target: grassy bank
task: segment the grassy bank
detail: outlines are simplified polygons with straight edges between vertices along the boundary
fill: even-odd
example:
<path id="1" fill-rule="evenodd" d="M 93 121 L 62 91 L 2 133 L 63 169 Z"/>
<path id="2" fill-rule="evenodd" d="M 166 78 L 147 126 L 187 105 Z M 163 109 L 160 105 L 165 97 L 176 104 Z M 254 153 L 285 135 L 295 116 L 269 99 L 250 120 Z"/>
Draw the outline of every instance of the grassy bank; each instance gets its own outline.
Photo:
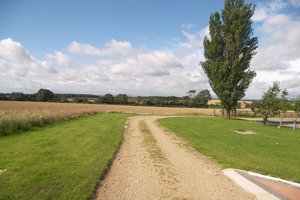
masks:
<path id="1" fill-rule="evenodd" d="M 260 123 L 248 121 L 236 120 L 225 120 L 219 117 L 212 118 L 196 117 L 189 117 L 187 118 L 172 118 L 160 119 L 159 123 L 174 132 L 179 136 L 183 138 L 190 143 L 192 147 L 201 153 L 212 157 L 222 164 L 223 168 L 232 168 L 252 171 L 255 172 L 297 182 L 300 182 L 300 131 L 295 131 L 291 128 L 282 127 L 280 130 L 277 126 L 265 127 Z M 253 135 L 245 135 L 233 131 L 233 129 L 245 129 L 259 134 Z"/>
<path id="2" fill-rule="evenodd" d="M 127 117 L 132 116 L 128 114 L 99 114 L 41 128 L 35 128 L 20 135 L 11 135 L 4 137 L 0 137 L 0 169 L 7 169 L 4 173 L 0 174 L 0 199 L 86 199 L 92 196 L 93 192 L 98 180 L 109 164 L 118 148 L 122 140 L 123 125 Z"/>

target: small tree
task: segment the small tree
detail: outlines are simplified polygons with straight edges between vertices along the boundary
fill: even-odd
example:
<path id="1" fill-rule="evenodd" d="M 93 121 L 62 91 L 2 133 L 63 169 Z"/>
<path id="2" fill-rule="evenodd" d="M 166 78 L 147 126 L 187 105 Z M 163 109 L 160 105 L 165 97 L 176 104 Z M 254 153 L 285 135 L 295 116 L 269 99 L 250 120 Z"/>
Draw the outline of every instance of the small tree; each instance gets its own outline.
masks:
<path id="1" fill-rule="evenodd" d="M 101 98 L 101 102 L 104 103 L 112 104 L 114 102 L 114 98 L 113 95 L 108 93 L 109 94 L 107 94 Z"/>
<path id="2" fill-rule="evenodd" d="M 42 89 L 42 88 L 37 92 L 36 99 L 38 101 L 40 101 L 44 102 L 52 100 L 54 97 L 54 96 L 53 92 L 47 89 Z"/>
<path id="3" fill-rule="evenodd" d="M 188 107 L 192 107 L 192 105 L 196 91 L 195 90 L 191 90 L 187 92 L 187 94 L 190 98 L 190 106 Z"/>
<path id="4" fill-rule="evenodd" d="M 151 106 L 149 105 L 154 105 L 153 101 L 154 100 L 150 97 L 146 99 L 144 103 L 144 105 L 148 106 L 147 105 Z"/>
<path id="5" fill-rule="evenodd" d="M 87 102 L 87 99 L 82 99 L 78 97 L 75 97 L 73 100 L 74 103 L 82 103 Z"/>
<path id="6" fill-rule="evenodd" d="M 66 97 L 64 95 L 62 98 L 61 96 L 60 102 L 65 103 L 69 102 L 68 101 Z"/>
<path id="7" fill-rule="evenodd" d="M 279 115 L 281 115 L 280 125 L 279 125 L 281 129 L 284 114 L 287 112 L 289 105 L 289 104 L 288 100 L 286 96 L 288 96 L 288 93 L 286 89 L 285 88 L 282 92 L 279 104 L 279 108 L 281 112 Z"/>
<path id="8" fill-rule="evenodd" d="M 292 108 L 295 112 L 297 115 L 296 114 L 296 119 L 294 121 L 295 125 L 297 126 L 297 118 L 299 117 L 300 109 L 300 94 L 298 97 L 293 99 L 292 104 Z M 297 127 L 297 128 L 299 129 L 299 127 Z"/>
<path id="9" fill-rule="evenodd" d="M 212 99 L 210 92 L 207 88 L 206 90 L 203 90 L 199 92 L 195 99 L 197 99 L 198 102 L 205 105 L 206 108 L 207 106 L 208 101 Z"/>
<path id="10" fill-rule="evenodd" d="M 114 103 L 121 104 L 127 104 L 128 100 L 128 96 L 125 94 L 118 94 L 114 99 Z"/>
<path id="11" fill-rule="evenodd" d="M 190 105 L 190 97 L 188 96 L 183 96 L 182 98 L 182 102 L 184 106 L 189 107 Z"/>
<path id="12" fill-rule="evenodd" d="M 279 81 L 278 83 L 277 81 L 273 83 L 273 87 L 270 87 L 267 92 L 264 92 L 261 100 L 253 101 L 250 107 L 252 108 L 250 109 L 254 112 L 255 116 L 257 114 L 261 114 L 263 117 L 264 121 L 267 126 L 269 126 L 269 124 L 268 117 L 280 114 L 280 108 L 281 110 L 280 102 L 282 98 L 286 98 L 285 97 L 287 94 L 287 92 L 285 88 L 282 92 L 281 99 L 279 98 L 278 97 L 278 93 L 279 94 L 281 90 L 279 87 Z"/>
<path id="13" fill-rule="evenodd" d="M 141 96 L 137 96 L 136 99 L 139 105 L 141 103 L 142 99 L 142 97 Z"/>

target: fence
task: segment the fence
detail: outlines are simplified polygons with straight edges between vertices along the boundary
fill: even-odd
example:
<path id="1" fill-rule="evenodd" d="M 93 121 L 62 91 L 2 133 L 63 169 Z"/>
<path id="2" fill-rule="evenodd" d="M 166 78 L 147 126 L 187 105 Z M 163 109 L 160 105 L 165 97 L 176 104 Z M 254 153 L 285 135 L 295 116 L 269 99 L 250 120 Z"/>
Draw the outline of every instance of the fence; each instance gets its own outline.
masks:
<path id="1" fill-rule="evenodd" d="M 281 116 L 277 115 L 273 116 L 276 117 L 280 117 L 283 115 L 283 117 L 286 117 L 295 118 L 300 116 L 299 114 L 294 112 L 295 111 L 289 111 L 285 113 L 286 114 L 281 114 Z M 254 116 L 254 112 L 250 111 L 247 111 L 237 110 L 236 113 L 237 116 Z M 263 116 L 260 114 L 256 114 L 256 116 Z"/>

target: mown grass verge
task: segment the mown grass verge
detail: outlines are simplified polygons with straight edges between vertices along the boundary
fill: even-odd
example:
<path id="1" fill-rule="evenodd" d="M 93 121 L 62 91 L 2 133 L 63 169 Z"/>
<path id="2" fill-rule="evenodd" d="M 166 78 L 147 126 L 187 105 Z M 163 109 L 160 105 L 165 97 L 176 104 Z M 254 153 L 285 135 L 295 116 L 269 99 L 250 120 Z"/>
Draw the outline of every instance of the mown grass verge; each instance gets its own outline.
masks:
<path id="1" fill-rule="evenodd" d="M 4 173 L 0 174 L 0 199 L 86 199 L 93 196 L 94 189 L 98 180 L 111 162 L 123 138 L 123 125 L 127 117 L 133 116 L 129 114 L 98 114 L 74 120 L 41 128 L 34 128 L 34 129 L 19 135 L 11 135 L 4 137 L 0 137 L 0 169 L 7 169 Z"/>
<path id="2" fill-rule="evenodd" d="M 158 120 L 161 125 L 169 129 L 190 143 L 193 148 L 205 155 L 210 156 L 222 164 L 223 168 L 232 168 L 246 170 L 285 179 L 300 183 L 300 131 L 295 131 L 291 128 L 283 127 L 279 130 L 276 126 L 264 127 L 261 123 L 239 120 L 226 120 L 219 117 L 212 118 L 198 117 L 189 117 L 185 118 L 168 118 Z M 249 130 L 258 134 L 253 135 L 245 135 L 232 131 L 235 129 Z"/>

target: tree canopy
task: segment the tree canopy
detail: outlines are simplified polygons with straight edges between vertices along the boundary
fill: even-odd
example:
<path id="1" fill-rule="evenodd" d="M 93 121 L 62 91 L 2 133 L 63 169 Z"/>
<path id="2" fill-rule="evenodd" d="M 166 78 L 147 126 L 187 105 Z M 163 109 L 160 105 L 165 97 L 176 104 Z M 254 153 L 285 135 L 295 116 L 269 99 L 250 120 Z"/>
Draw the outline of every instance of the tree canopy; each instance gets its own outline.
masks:
<path id="1" fill-rule="evenodd" d="M 114 99 L 114 103 L 121 104 L 127 104 L 128 100 L 128 96 L 125 94 L 118 94 Z"/>
<path id="2" fill-rule="evenodd" d="M 43 102 L 50 101 L 52 100 L 54 96 L 53 92 L 47 89 L 42 89 L 42 88 L 37 92 L 36 99 L 37 101 L 41 101 Z"/>
<path id="3" fill-rule="evenodd" d="M 213 91 L 214 91 L 221 101 L 222 106 L 226 109 L 227 117 L 230 120 L 230 110 L 236 107 L 238 100 L 245 96 L 245 92 L 256 75 L 255 71 L 250 71 L 250 62 L 252 58 L 256 53 L 255 51 L 258 46 L 258 38 L 253 36 L 252 22 L 251 18 L 254 14 L 255 6 L 252 7 L 252 4 L 244 4 L 244 0 L 226 0 L 224 9 L 222 11 L 221 15 L 217 12 L 211 14 L 209 23 L 210 39 L 207 37 L 204 38 L 204 54 L 206 61 L 200 63 L 204 71 L 207 75 Z"/>
<path id="4" fill-rule="evenodd" d="M 254 101 L 252 103 L 250 107 L 254 114 L 260 114 L 262 115 L 267 126 L 269 126 L 268 118 L 269 116 L 278 115 L 280 114 L 280 109 L 283 109 L 282 104 L 286 99 L 286 97 L 288 94 L 286 89 L 282 90 L 281 90 L 279 86 L 279 81 L 278 83 L 277 81 L 273 83 L 273 86 L 268 89 L 268 91 L 263 93 L 262 98 L 262 99 Z M 281 91 L 281 98 L 278 98 L 278 96 Z"/>
<path id="5" fill-rule="evenodd" d="M 210 92 L 208 89 L 206 89 L 201 91 L 196 95 L 196 99 L 199 103 L 204 105 L 207 106 L 208 101 L 212 99 Z"/>

